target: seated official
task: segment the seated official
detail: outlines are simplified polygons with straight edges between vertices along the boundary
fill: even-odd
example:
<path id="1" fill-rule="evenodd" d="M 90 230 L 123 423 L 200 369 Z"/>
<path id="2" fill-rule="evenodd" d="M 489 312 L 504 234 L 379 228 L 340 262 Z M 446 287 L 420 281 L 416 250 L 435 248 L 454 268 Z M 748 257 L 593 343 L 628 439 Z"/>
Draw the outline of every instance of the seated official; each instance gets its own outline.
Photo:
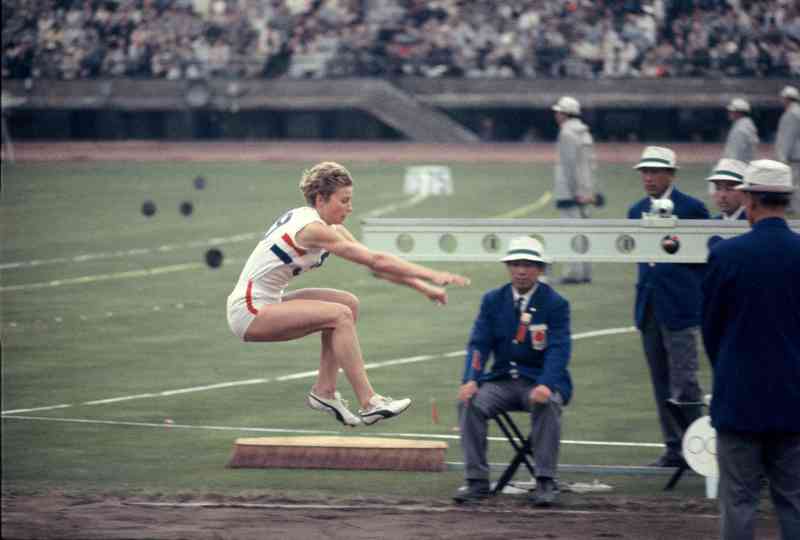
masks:
<path id="1" fill-rule="evenodd" d="M 477 502 L 489 495 L 489 467 L 487 461 L 487 441 L 488 421 L 501 411 L 527 411 L 531 413 L 531 444 L 535 461 L 537 489 L 532 499 L 535 505 L 546 506 L 556 502 L 558 489 L 555 481 L 560 445 L 562 407 L 569 402 L 573 385 L 567 367 L 571 350 L 569 303 L 548 285 L 539 281 L 547 265 L 541 242 L 527 236 L 512 239 L 506 255 L 500 260 L 506 264 L 511 282 L 486 293 L 482 300 L 479 313 L 472 329 L 467 350 L 464 375 L 458 395 L 461 445 L 464 450 L 466 490 L 459 490 L 454 497 L 455 502 Z"/>

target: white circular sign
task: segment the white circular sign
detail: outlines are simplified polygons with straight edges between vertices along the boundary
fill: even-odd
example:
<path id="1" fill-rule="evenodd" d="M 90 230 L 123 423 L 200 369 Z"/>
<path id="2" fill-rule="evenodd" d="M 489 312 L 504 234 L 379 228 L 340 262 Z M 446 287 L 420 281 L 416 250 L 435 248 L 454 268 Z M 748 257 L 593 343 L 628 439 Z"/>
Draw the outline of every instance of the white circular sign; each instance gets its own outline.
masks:
<path id="1" fill-rule="evenodd" d="M 694 421 L 685 432 L 682 443 L 683 456 L 691 468 L 699 474 L 708 477 L 718 477 L 718 471 L 716 445 L 716 430 L 710 425 L 710 416 L 704 416 Z"/>

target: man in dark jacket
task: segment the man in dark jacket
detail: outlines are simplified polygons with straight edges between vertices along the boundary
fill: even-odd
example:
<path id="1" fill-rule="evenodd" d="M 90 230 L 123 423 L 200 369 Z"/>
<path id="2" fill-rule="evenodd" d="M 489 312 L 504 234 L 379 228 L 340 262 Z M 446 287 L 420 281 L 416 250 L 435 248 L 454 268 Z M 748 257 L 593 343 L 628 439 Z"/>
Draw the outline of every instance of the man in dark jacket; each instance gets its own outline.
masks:
<path id="1" fill-rule="evenodd" d="M 555 482 L 560 444 L 562 407 L 569 402 L 572 392 L 571 378 L 567 369 L 571 348 L 569 303 L 548 285 L 538 280 L 547 264 L 541 243 L 529 236 L 512 239 L 506 255 L 501 259 L 507 266 L 511 282 L 484 294 L 469 340 L 462 384 L 459 390 L 459 411 L 461 442 L 464 453 L 467 488 L 456 493 L 454 499 L 458 502 L 476 502 L 489 495 L 489 467 L 487 461 L 487 440 L 488 420 L 501 411 L 529 411 L 531 415 L 531 442 L 535 460 L 537 488 L 533 500 L 536 505 L 547 506 L 556 502 L 558 489 Z"/>
<path id="2" fill-rule="evenodd" d="M 705 348 L 713 369 L 713 397 L 711 403 L 711 423 L 717 431 L 717 453 L 720 477 L 721 538 L 725 540 L 748 540 L 754 538 L 754 525 L 762 477 L 767 477 L 784 540 L 800 538 L 800 377 L 800 236 L 789 228 L 785 216 L 793 191 L 791 169 L 785 164 L 770 160 L 756 160 L 745 171 L 743 186 L 736 188 L 744 192 L 747 215 L 752 228 L 750 232 L 718 243 L 711 250 L 703 286 L 702 330 Z"/>
<path id="3" fill-rule="evenodd" d="M 744 197 L 743 192 L 735 188 L 743 183 L 743 174 L 747 167 L 747 163 L 733 159 L 721 158 L 710 176 L 706 179 L 713 187 L 712 196 L 721 213 L 713 218 L 726 221 L 746 220 L 746 213 L 742 203 Z"/>
<path id="4" fill-rule="evenodd" d="M 698 329 L 700 321 L 700 287 L 702 276 L 702 264 L 650 263 L 638 263 L 638 278 L 636 286 L 635 321 L 641 335 L 644 350 L 650 371 L 658 415 L 666 450 L 652 465 L 663 467 L 674 467 L 683 464 L 681 452 L 683 431 L 667 406 L 668 399 L 680 410 L 687 425 L 702 415 L 702 393 L 698 380 Z M 645 149 L 639 162 L 634 168 L 640 172 L 644 188 L 648 196 L 634 204 L 628 212 L 628 219 L 639 219 L 650 213 L 654 203 L 662 206 L 663 199 L 670 200 L 674 216 L 684 219 L 709 219 L 709 212 L 701 201 L 679 191 L 673 184 L 677 168 L 674 152 L 668 148 L 652 146 Z"/>

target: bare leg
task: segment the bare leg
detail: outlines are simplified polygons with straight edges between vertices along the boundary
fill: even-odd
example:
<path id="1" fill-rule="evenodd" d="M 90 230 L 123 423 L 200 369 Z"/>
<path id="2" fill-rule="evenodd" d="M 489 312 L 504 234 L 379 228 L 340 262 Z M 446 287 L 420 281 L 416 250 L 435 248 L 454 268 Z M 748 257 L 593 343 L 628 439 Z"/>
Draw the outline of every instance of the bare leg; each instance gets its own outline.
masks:
<path id="1" fill-rule="evenodd" d="M 338 373 L 340 366 L 335 360 L 333 353 L 333 332 L 329 330 L 322 330 L 321 337 L 322 346 L 320 358 L 320 366 L 318 378 L 313 388 L 314 392 L 322 397 L 332 398 L 335 392 Z"/>
<path id="2" fill-rule="evenodd" d="M 335 390 L 338 367 L 342 368 L 356 395 L 362 408 L 367 408 L 369 400 L 375 393 L 369 381 L 367 376 L 357 335 L 353 326 L 352 333 L 329 331 L 323 331 L 322 338 L 322 349 L 320 363 L 320 370 L 315 390 L 323 392 L 322 397 L 332 397 Z M 328 396 L 324 392 L 329 388 L 331 389 Z"/>
<path id="3" fill-rule="evenodd" d="M 283 303 L 263 306 L 245 334 L 245 339 L 249 341 L 286 341 L 299 338 L 317 331 L 322 332 L 322 346 L 319 374 L 315 389 L 321 396 L 331 398 L 336 388 L 336 380 L 339 367 L 343 369 L 362 407 L 366 407 L 374 392 L 367 377 L 355 326 L 358 309 L 358 300 L 352 294 L 332 289 L 303 289 L 286 295 Z"/>

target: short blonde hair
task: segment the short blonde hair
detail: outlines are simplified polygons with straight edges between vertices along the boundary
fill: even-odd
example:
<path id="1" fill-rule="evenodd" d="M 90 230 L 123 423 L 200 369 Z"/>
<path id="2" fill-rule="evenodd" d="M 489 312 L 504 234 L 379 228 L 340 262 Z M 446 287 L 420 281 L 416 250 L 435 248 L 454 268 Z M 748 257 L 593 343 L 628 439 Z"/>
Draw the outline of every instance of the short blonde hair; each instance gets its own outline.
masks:
<path id="1" fill-rule="evenodd" d="M 327 201 L 338 188 L 354 185 L 350 172 L 343 166 L 335 162 L 322 162 L 303 172 L 299 186 L 308 204 L 313 207 L 315 204 L 317 194 L 322 195 L 323 199 Z"/>

